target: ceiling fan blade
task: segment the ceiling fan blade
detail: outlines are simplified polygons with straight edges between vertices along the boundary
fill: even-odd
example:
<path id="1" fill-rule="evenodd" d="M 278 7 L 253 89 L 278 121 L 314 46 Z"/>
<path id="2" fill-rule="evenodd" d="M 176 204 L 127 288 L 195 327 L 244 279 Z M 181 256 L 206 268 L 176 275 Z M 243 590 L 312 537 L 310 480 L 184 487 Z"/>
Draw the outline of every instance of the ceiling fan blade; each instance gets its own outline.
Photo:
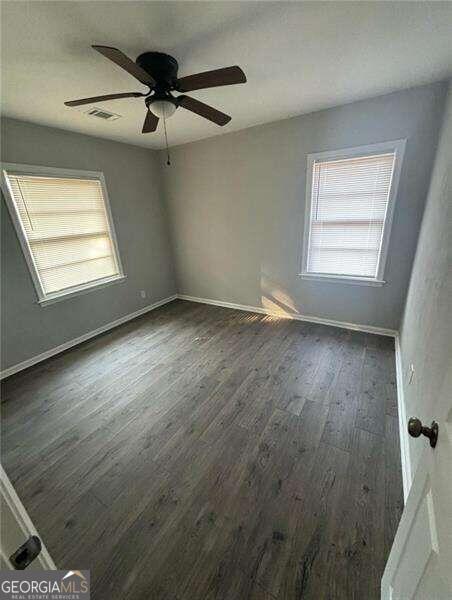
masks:
<path id="1" fill-rule="evenodd" d="M 67 106 L 78 106 L 98 102 L 117 99 L 123 98 L 140 97 L 147 95 L 137 92 L 132 92 L 128 93 L 124 93 L 112 94 L 100 96 L 86 98 L 77 100 L 67 101 L 63 103 Z"/>
<path id="2" fill-rule="evenodd" d="M 240 67 L 236 66 L 231 66 L 224 68 L 204 72 L 184 77 L 177 80 L 177 89 L 182 92 L 187 92 L 200 89 L 243 83 L 247 81 L 244 73 Z"/>
<path id="3" fill-rule="evenodd" d="M 151 75 L 149 74 L 132 60 L 119 50 L 115 48 L 105 46 L 93 45 L 92 48 L 99 52 L 129 73 L 142 83 L 151 87 L 155 86 L 155 81 Z"/>
<path id="4" fill-rule="evenodd" d="M 156 116 L 148 109 L 141 133 L 145 133 L 154 132 L 157 128 L 158 123 L 160 119 Z"/>
<path id="5" fill-rule="evenodd" d="M 223 126 L 228 123 L 231 119 L 230 115 L 225 114 L 206 104 L 188 96 L 182 95 L 177 98 L 178 105 L 207 119 L 221 126 Z"/>

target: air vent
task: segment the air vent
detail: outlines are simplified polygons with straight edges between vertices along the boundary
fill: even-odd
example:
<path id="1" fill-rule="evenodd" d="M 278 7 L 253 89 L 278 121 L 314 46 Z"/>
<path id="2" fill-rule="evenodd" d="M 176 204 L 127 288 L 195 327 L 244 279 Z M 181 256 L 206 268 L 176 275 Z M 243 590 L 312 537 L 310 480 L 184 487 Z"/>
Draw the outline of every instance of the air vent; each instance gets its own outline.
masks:
<path id="1" fill-rule="evenodd" d="M 85 113 L 90 116 L 98 118 L 104 120 L 115 120 L 119 118 L 121 116 L 107 111 L 105 110 L 94 107 Z"/>

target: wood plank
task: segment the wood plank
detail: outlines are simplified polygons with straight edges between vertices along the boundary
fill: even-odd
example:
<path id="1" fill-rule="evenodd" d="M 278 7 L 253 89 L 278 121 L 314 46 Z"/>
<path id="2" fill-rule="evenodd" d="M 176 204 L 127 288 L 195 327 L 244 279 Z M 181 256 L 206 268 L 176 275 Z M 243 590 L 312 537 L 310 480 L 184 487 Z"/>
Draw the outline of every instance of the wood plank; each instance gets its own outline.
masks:
<path id="1" fill-rule="evenodd" d="M 383 349 L 378 348 L 366 347 L 362 372 L 361 385 L 358 403 L 358 409 L 356 421 L 356 426 L 375 434 L 384 435 L 385 427 L 385 418 L 387 407 L 394 403 L 395 391 L 395 383 L 392 365 L 394 360 L 388 360 L 388 350 L 384 346 Z"/>
<path id="2" fill-rule="evenodd" d="M 358 407 L 358 394 L 344 388 L 337 388 L 328 396 L 329 408 L 327 420 L 321 441 L 347 451 L 351 448 Z"/>
<path id="3" fill-rule="evenodd" d="M 350 454 L 350 459 L 345 480 L 345 487 L 340 506 L 336 512 L 334 527 L 330 537 L 330 544 L 322 546 L 322 555 L 319 562 L 327 565 L 327 573 L 323 575 L 318 597 L 347 598 L 363 598 L 376 599 L 380 597 L 380 582 L 386 558 L 384 544 L 385 512 L 385 477 L 384 438 L 360 429 L 355 429 Z"/>
<path id="4" fill-rule="evenodd" d="M 176 600 L 206 599 L 237 600 L 378 598 L 378 582 L 401 514 L 402 496 L 393 341 L 367 334 L 178 300 L 3 381 L 2 445 L 4 465 L 59 568 L 91 568 L 94 598 Z"/>

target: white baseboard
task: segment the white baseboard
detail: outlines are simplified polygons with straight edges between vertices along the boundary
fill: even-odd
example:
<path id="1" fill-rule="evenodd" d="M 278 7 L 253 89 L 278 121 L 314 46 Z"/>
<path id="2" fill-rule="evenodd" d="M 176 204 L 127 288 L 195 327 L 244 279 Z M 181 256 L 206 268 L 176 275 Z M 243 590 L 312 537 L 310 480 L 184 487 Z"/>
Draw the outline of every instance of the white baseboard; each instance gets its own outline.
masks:
<path id="1" fill-rule="evenodd" d="M 395 338 L 395 351 L 396 373 L 398 409 L 399 434 L 403 484 L 404 500 L 406 502 L 412 481 L 412 474 L 409 447 L 409 443 L 406 412 L 404 399 L 403 376 L 403 372 L 400 339 L 398 333 Z"/>
<path id="2" fill-rule="evenodd" d="M 263 307 L 245 305 L 204 298 L 195 297 L 183 294 L 178 294 L 177 297 L 184 300 L 235 309 L 291 319 L 316 323 L 347 329 L 387 336 L 396 338 L 397 331 L 390 329 L 381 328 L 372 326 L 339 321 L 318 317 L 296 313 L 292 313 L 272 311 Z"/>
<path id="3" fill-rule="evenodd" d="M 101 334 L 137 317 L 155 309 L 176 299 L 178 296 L 176 294 L 163 299 L 117 319 L 85 334 L 62 344 L 10 367 L 0 372 L 0 379 L 2 379 L 47 359 L 66 350 Z"/>

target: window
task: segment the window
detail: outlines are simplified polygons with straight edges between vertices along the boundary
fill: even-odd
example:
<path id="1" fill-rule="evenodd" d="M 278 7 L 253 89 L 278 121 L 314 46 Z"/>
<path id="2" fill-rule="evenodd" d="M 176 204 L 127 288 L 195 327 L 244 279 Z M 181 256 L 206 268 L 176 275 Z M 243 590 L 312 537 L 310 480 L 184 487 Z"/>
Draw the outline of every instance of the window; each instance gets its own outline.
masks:
<path id="1" fill-rule="evenodd" d="M 45 303 L 124 278 L 117 248 L 104 180 L 102 173 L 80 172 L 46 168 L 15 165 L 4 165 L 2 172 L 2 185 L 10 212 L 32 276 L 40 303 Z"/>
<path id="2" fill-rule="evenodd" d="M 383 284 L 384 267 L 396 192 L 405 141 L 398 141 L 334 152 L 326 152 L 308 156 L 307 204 L 301 277 L 316 279 L 328 278 L 366 284 L 377 285 Z"/>

